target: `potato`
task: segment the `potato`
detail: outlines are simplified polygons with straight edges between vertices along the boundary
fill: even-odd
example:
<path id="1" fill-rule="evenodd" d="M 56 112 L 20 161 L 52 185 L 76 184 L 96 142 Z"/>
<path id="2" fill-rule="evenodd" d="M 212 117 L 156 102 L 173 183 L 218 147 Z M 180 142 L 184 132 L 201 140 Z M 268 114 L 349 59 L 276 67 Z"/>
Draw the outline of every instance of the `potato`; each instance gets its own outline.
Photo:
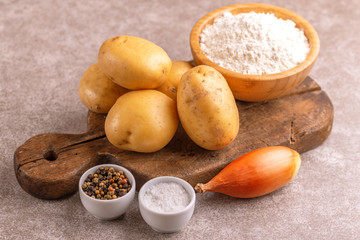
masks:
<path id="1" fill-rule="evenodd" d="M 239 114 L 234 97 L 226 81 L 222 75 L 212 67 L 201 65 L 191 69 L 183 75 L 178 87 L 177 98 L 177 106 L 181 124 L 188 135 L 196 144 L 203 148 L 210 150 L 217 150 L 222 148 L 229 144 L 236 138 L 239 128 Z"/>
<path id="2" fill-rule="evenodd" d="M 159 150 L 166 146 L 174 136 L 178 126 L 179 121 L 175 102 L 170 98 L 161 92 L 154 90 L 138 90 L 136 91 L 131 91 L 121 96 L 116 102 L 107 115 L 105 122 L 105 132 L 108 139 L 112 144 L 120 149 L 141 152 L 154 152 Z"/>
<path id="3" fill-rule="evenodd" d="M 85 72 L 80 82 L 78 91 L 79 93 L 80 99 L 85 106 L 90 110 L 99 113 L 107 113 L 116 101 L 120 96 L 129 91 L 113 82 L 108 78 L 106 76 L 99 67 L 98 63 L 93 63 Z"/>
<path id="4" fill-rule="evenodd" d="M 163 84 L 167 77 L 171 68 L 171 61 L 168 55 L 162 48 L 147 40 L 138 37 L 130 36 L 118 36 L 105 41 L 100 48 L 98 55 L 99 64 L 104 73 L 112 80 L 116 83 L 125 88 L 133 90 L 144 89 L 151 89 L 156 88 Z"/>
<path id="5" fill-rule="evenodd" d="M 168 76 L 167 79 L 171 84 L 175 86 L 176 90 L 177 89 L 181 78 L 183 74 L 192 68 L 193 68 L 193 66 L 190 62 L 186 61 L 172 61 L 172 66 Z"/>
<path id="6" fill-rule="evenodd" d="M 167 78 L 163 84 L 155 90 L 162 92 L 171 98 L 175 101 L 176 101 L 176 94 L 178 85 L 183 74 L 189 70 L 193 67 L 189 62 L 183 61 L 172 61 L 172 66 Z"/>
<path id="7" fill-rule="evenodd" d="M 173 100 L 176 101 L 177 90 L 176 90 L 175 86 L 170 83 L 169 81 L 165 80 L 165 82 L 159 87 L 155 89 L 155 90 L 159 91 L 163 93 L 169 97 Z"/>

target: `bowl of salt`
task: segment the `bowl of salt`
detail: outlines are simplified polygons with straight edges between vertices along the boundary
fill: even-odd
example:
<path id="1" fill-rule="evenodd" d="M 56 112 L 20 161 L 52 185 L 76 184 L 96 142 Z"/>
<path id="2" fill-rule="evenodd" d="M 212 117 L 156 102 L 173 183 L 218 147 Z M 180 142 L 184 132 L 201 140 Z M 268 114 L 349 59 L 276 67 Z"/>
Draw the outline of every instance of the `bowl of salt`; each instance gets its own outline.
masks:
<path id="1" fill-rule="evenodd" d="M 194 211 L 196 198 L 194 189 L 189 183 L 180 178 L 168 176 L 162 176 L 150 180 L 144 184 L 140 190 L 138 195 L 140 212 L 145 222 L 155 231 L 163 233 L 170 233 L 177 232 L 184 228 L 192 216 Z"/>

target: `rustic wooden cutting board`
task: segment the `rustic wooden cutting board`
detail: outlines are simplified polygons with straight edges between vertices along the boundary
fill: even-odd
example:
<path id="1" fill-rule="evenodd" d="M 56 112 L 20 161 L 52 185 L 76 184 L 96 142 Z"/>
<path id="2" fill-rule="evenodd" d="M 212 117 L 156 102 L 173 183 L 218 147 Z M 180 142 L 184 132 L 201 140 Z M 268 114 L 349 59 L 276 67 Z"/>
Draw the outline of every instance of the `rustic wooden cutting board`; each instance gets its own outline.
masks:
<path id="1" fill-rule="evenodd" d="M 196 183 L 208 181 L 230 162 L 247 152 L 264 146 L 277 145 L 287 146 L 301 153 L 314 148 L 321 144 L 329 135 L 332 127 L 333 117 L 333 106 L 327 95 L 314 80 L 309 77 L 288 96 L 266 102 L 248 103 L 237 101 L 240 118 L 240 128 L 237 138 L 229 145 L 221 150 L 213 151 L 204 150 L 193 143 L 180 126 L 174 138 L 164 149 L 154 153 L 138 153 L 119 150 L 109 143 L 104 132 L 104 123 L 106 115 L 89 112 L 88 117 L 88 132 L 81 134 L 63 134 L 51 133 L 34 136 L 28 140 L 16 150 L 14 157 L 14 168 L 18 182 L 25 191 L 36 197 L 46 199 L 56 199 L 72 194 L 77 191 L 79 178 L 87 169 L 98 164 L 107 163 L 113 163 L 121 165 L 128 169 L 134 174 L 138 190 L 147 180 L 158 176 L 169 175 L 179 177 L 184 179 L 194 186 Z"/>

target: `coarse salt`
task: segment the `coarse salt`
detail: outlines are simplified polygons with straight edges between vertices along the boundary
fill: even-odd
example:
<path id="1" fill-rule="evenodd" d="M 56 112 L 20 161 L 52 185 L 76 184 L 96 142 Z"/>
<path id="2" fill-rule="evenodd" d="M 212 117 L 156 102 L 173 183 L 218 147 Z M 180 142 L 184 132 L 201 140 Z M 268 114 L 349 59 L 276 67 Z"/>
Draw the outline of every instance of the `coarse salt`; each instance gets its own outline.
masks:
<path id="1" fill-rule="evenodd" d="M 155 211 L 162 212 L 173 212 L 178 211 L 185 208 L 190 202 L 190 197 L 189 193 L 185 190 L 183 186 L 177 183 L 173 182 L 162 182 L 164 183 L 159 183 L 152 186 L 148 188 L 144 195 L 143 200 L 144 205 L 151 209 Z"/>
<path id="2" fill-rule="evenodd" d="M 209 59 L 220 66 L 227 69 L 241 73 L 257 75 L 278 73 L 292 68 L 305 60 L 310 50 L 309 43 L 302 29 L 296 28 L 296 24 L 290 20 L 283 20 L 275 16 L 271 13 L 258 13 L 252 12 L 233 15 L 229 12 L 224 12 L 222 15 L 215 19 L 212 25 L 206 26 L 200 35 L 200 48 Z"/>

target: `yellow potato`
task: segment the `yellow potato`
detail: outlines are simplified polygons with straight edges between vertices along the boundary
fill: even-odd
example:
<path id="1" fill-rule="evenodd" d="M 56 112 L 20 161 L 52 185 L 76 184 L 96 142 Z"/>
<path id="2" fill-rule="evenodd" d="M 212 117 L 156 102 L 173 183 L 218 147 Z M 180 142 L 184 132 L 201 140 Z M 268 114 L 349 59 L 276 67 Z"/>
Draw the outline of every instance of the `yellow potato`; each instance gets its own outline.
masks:
<path id="1" fill-rule="evenodd" d="M 162 48 L 147 40 L 138 37 L 130 36 L 118 36 L 105 41 L 100 48 L 98 55 L 99 64 L 104 73 L 112 80 L 116 83 L 125 88 L 133 90 L 144 89 L 151 89 L 159 87 L 160 85 L 164 83 L 171 68 L 171 60 L 167 54 Z"/>
<path id="2" fill-rule="evenodd" d="M 239 128 L 239 114 L 234 97 L 226 81 L 222 75 L 212 67 L 201 65 L 191 69 L 183 75 L 178 87 L 177 98 L 177 106 L 181 124 L 191 139 L 198 145 L 203 148 L 210 150 L 217 150 L 222 148 L 229 144 L 236 138 Z"/>
<path id="3" fill-rule="evenodd" d="M 183 74 L 189 70 L 193 67 L 189 62 L 185 61 L 172 61 L 172 66 L 167 78 L 163 84 L 155 90 L 162 92 L 171 98 L 175 101 L 176 101 L 176 94 L 178 85 Z"/>
<path id="4" fill-rule="evenodd" d="M 93 63 L 85 72 L 80 82 L 78 92 L 79 90 L 79 95 L 82 102 L 89 110 L 99 113 L 107 113 L 116 101 L 120 96 L 129 91 L 113 82 L 108 78 L 106 76 L 99 67 L 98 63 Z"/>
<path id="5" fill-rule="evenodd" d="M 176 90 L 175 86 L 170 83 L 170 82 L 166 80 L 161 86 L 155 89 L 155 90 L 159 91 L 163 93 L 175 101 L 176 101 L 177 90 Z"/>
<path id="6" fill-rule="evenodd" d="M 167 78 L 167 79 L 171 84 L 175 86 L 176 90 L 177 89 L 181 78 L 183 74 L 192 68 L 193 68 L 193 66 L 190 62 L 186 61 L 172 61 L 172 66 L 169 74 Z"/>
<path id="7" fill-rule="evenodd" d="M 131 91 L 121 96 L 110 110 L 106 118 L 105 125 L 105 132 L 108 139 L 112 144 L 120 149 L 141 152 L 154 152 L 159 150 L 166 146 L 174 136 L 178 126 L 179 121 L 175 102 L 170 98 L 161 92 L 154 90 L 138 90 L 136 91 Z"/>

